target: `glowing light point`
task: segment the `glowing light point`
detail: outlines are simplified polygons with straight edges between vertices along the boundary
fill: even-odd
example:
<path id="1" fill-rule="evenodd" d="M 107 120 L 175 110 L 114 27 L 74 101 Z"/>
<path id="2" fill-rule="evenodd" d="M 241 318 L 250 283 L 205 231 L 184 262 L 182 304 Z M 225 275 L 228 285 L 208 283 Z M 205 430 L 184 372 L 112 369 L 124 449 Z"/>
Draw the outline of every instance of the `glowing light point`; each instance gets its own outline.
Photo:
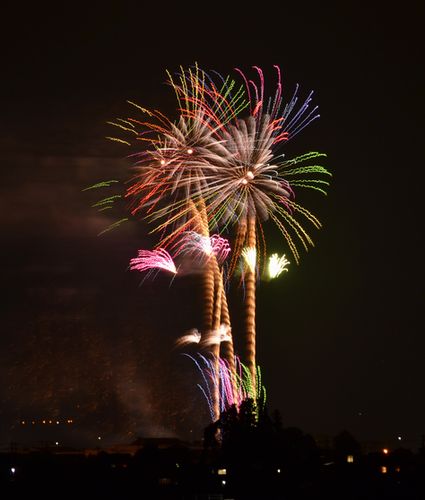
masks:
<path id="1" fill-rule="evenodd" d="M 252 171 L 248 171 L 246 175 L 247 178 L 251 180 L 254 179 L 254 173 Z"/>
<path id="2" fill-rule="evenodd" d="M 57 440 L 55 443 L 56 446 L 59 446 L 59 442 Z"/>
<path id="3" fill-rule="evenodd" d="M 16 472 L 16 468 L 15 467 L 11 467 L 10 470 L 11 474 L 15 474 Z"/>
<path id="4" fill-rule="evenodd" d="M 193 155 L 193 149 L 189 148 L 187 151 L 187 153 L 191 155 L 192 153 Z"/>
<path id="5" fill-rule="evenodd" d="M 161 165 L 165 165 L 166 161 L 165 163 L 165 160 L 161 160 L 160 163 Z"/>
<path id="6" fill-rule="evenodd" d="M 97 439 L 100 440 L 101 440 L 101 436 L 98 436 Z"/>
<path id="7" fill-rule="evenodd" d="M 285 255 L 280 257 L 277 253 L 270 255 L 268 266 L 268 274 L 270 279 L 276 278 L 283 272 L 287 272 L 288 270 L 286 266 L 290 264 Z"/>
<path id="8" fill-rule="evenodd" d="M 397 437 L 398 441 L 401 441 L 403 439 L 401 438 L 403 437 L 399 436 Z"/>
<path id="9" fill-rule="evenodd" d="M 256 268 L 256 248 L 254 247 L 247 247 L 242 250 L 242 256 L 250 271 L 254 273 Z"/>
<path id="10" fill-rule="evenodd" d="M 242 184 L 247 185 L 248 183 L 247 179 L 245 178 L 241 180 Z"/>
<path id="11" fill-rule="evenodd" d="M 382 450 L 383 454 L 387 455 L 389 452 L 390 451 L 386 448 L 385 448 L 383 449 Z"/>

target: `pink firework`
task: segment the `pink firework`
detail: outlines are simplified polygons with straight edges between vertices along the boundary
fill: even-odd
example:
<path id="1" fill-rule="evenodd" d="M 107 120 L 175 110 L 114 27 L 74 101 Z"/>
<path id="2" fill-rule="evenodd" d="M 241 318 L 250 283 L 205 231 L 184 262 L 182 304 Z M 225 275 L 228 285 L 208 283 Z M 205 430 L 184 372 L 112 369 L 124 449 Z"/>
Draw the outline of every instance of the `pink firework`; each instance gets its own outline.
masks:
<path id="1" fill-rule="evenodd" d="M 141 272 L 148 270 L 157 269 L 162 269 L 177 275 L 177 270 L 172 258 L 166 250 L 162 248 L 159 248 L 152 251 L 148 250 L 138 250 L 138 257 L 134 258 L 130 260 L 130 270 L 137 270 Z"/>
<path id="2" fill-rule="evenodd" d="M 210 236 L 204 236 L 194 231 L 185 231 L 178 245 L 177 253 L 185 253 L 190 254 L 196 257 L 206 257 L 208 258 L 214 255 L 220 263 L 224 262 L 231 250 L 228 240 L 216 234 Z"/>

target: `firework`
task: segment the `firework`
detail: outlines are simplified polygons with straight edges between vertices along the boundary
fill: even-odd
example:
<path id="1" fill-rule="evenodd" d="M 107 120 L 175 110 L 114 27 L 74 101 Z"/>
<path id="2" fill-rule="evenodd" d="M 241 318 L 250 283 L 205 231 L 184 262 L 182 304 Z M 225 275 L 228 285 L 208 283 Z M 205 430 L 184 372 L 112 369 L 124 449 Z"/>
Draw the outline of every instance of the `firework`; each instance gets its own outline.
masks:
<path id="1" fill-rule="evenodd" d="M 286 241 L 296 263 L 300 260 L 300 246 L 306 250 L 314 244 L 305 224 L 320 228 L 320 222 L 314 215 L 295 201 L 295 191 L 299 188 L 308 188 L 326 194 L 329 172 L 315 161 L 327 155 L 314 151 L 288 160 L 278 149 L 318 117 L 317 107 L 312 106 L 312 93 L 303 101 L 298 98 L 298 85 L 289 100 L 284 100 L 280 70 L 276 65 L 277 81 L 274 94 L 266 97 L 263 71 L 255 66 L 256 78 L 250 79 L 238 69 L 245 85 L 238 87 L 232 78 L 220 78 L 218 86 L 211 77 L 196 66 L 168 78 L 178 100 L 178 118 L 174 123 L 158 110 L 150 111 L 129 101 L 142 117 L 121 119 L 110 123 L 130 139 L 111 138 L 126 145 L 145 144 L 143 150 L 131 155 L 135 173 L 125 194 L 132 215 L 141 214 L 152 226 L 152 232 L 159 234 L 157 249 L 152 251 L 140 250 L 137 258 L 131 259 L 129 268 L 141 271 L 160 269 L 176 274 L 177 269 L 169 253 L 187 255 L 200 261 L 203 269 L 204 315 L 202 335 L 194 329 L 177 340 L 177 345 L 196 343 L 209 349 L 209 357 L 202 356 L 196 361 L 205 382 L 200 387 L 207 399 L 213 420 L 231 403 L 237 405 L 245 398 L 258 399 L 262 386 L 256 360 L 256 281 L 263 269 L 269 280 L 287 271 L 288 260 L 275 254 L 271 255 L 266 272 L 266 243 L 263 228 L 265 221 L 273 222 Z M 242 263 L 245 294 L 245 326 L 246 366 L 235 360 L 228 307 L 224 286 L 240 261 Z M 93 206 L 101 211 L 109 209 L 118 197 L 106 197 Z M 229 242 L 220 235 L 227 231 L 234 237 L 230 265 L 222 266 L 230 251 Z M 222 342 L 226 351 L 226 360 L 219 357 Z M 249 105 L 249 115 L 241 118 L 241 111 Z M 112 181 L 106 181 L 93 187 L 107 187 Z"/>
<path id="2" fill-rule="evenodd" d="M 245 99 L 242 87 L 235 89 L 235 82 L 228 77 L 217 86 L 207 74 L 196 66 L 187 70 L 182 69 L 175 79 L 169 73 L 169 82 L 175 93 L 178 102 L 179 119 L 174 123 L 157 110 L 150 111 L 134 103 L 128 102 L 144 115 L 142 119 L 134 118 L 122 119 L 109 123 L 130 136 L 130 145 L 135 141 L 143 141 L 147 148 L 130 156 L 134 161 L 135 176 L 125 196 L 131 200 L 131 211 L 133 215 L 143 210 L 146 216 L 156 223 L 155 231 L 160 231 L 164 236 L 158 246 L 164 246 L 181 232 L 196 224 L 196 219 L 188 202 L 196 191 L 198 193 L 207 188 L 204 176 L 204 170 L 210 168 L 216 169 L 229 160 L 225 158 L 229 153 L 223 145 L 220 130 L 248 105 Z M 170 234 L 164 235 L 165 229 L 170 229 Z M 197 198 L 197 204 L 203 196 Z"/>
<path id="3" fill-rule="evenodd" d="M 210 258 L 211 256 L 215 256 L 220 264 L 224 262 L 231 250 L 228 240 L 216 234 L 209 236 L 205 236 L 194 231 L 185 231 L 182 236 L 179 242 L 176 254 L 183 253 L 188 254 L 196 258 Z"/>
<path id="4" fill-rule="evenodd" d="M 246 247 L 248 248 L 244 248 L 242 252 L 242 256 L 250 272 L 255 273 L 256 270 L 257 252 L 255 247 Z"/>
<path id="5" fill-rule="evenodd" d="M 134 258 L 130 260 L 130 270 L 136 270 L 142 272 L 147 270 L 160 269 L 167 271 L 174 274 L 177 274 L 177 270 L 172 258 L 168 252 L 165 249 L 159 248 L 152 251 L 146 250 L 138 250 L 138 257 Z"/>
<path id="6" fill-rule="evenodd" d="M 230 335 L 230 331 L 228 326 L 224 324 L 221 324 L 218 330 L 214 330 L 207 333 L 202 340 L 201 345 L 208 346 L 208 347 L 213 346 L 219 346 L 223 342 L 230 342 L 232 339 Z"/>
<path id="7" fill-rule="evenodd" d="M 192 329 L 184 335 L 182 337 L 178 338 L 176 342 L 175 341 L 176 346 L 180 347 L 185 346 L 189 344 L 199 344 L 199 343 L 201 339 L 201 333 L 196 329 Z"/>
<path id="8" fill-rule="evenodd" d="M 277 278 L 282 272 L 288 272 L 287 266 L 291 263 L 286 259 L 285 255 L 279 256 L 276 252 L 269 257 L 268 266 L 268 277 L 271 279 Z"/>
<path id="9" fill-rule="evenodd" d="M 206 400 L 212 421 L 218 420 L 214 406 L 215 402 L 214 394 L 217 390 L 219 394 L 219 403 L 220 413 L 235 405 L 237 411 L 245 399 L 251 399 L 255 401 L 257 410 L 257 416 L 259 410 L 264 407 L 266 400 L 266 390 L 262 383 L 260 366 L 256 368 L 257 378 L 255 382 L 252 380 L 250 370 L 242 363 L 238 357 L 235 358 L 236 371 L 231 370 L 227 361 L 223 359 L 208 358 L 200 354 L 195 357 L 185 353 L 183 354 L 194 362 L 201 375 L 202 381 L 198 386 Z M 219 374 L 218 381 L 215 372 L 215 365 L 219 364 Z"/>

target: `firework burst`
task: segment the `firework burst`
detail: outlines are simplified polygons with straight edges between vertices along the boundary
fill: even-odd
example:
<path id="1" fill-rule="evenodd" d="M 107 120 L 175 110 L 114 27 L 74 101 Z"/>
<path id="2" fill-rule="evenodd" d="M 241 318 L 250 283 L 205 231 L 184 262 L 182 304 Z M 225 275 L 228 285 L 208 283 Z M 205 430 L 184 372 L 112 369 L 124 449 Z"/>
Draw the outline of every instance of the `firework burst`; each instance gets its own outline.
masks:
<path id="1" fill-rule="evenodd" d="M 130 259 L 130 270 L 136 270 L 141 272 L 149 270 L 157 269 L 161 269 L 169 272 L 173 274 L 177 274 L 177 270 L 173 260 L 169 253 L 163 248 L 159 248 L 152 251 L 148 250 L 138 250 L 138 257 Z"/>
<path id="2" fill-rule="evenodd" d="M 278 277 L 282 272 L 288 272 L 287 266 L 291 263 L 286 259 L 285 255 L 279 256 L 276 252 L 269 257 L 267 273 L 270 280 Z"/>
<path id="3" fill-rule="evenodd" d="M 187 254 L 197 259 L 203 260 L 204 259 L 208 259 L 212 256 L 215 256 L 219 264 L 224 262 L 231 250 L 228 240 L 216 234 L 209 236 L 205 236 L 194 231 L 185 231 L 182 235 L 182 237 L 178 243 L 178 248 L 175 254 L 181 254 L 179 253 Z"/>

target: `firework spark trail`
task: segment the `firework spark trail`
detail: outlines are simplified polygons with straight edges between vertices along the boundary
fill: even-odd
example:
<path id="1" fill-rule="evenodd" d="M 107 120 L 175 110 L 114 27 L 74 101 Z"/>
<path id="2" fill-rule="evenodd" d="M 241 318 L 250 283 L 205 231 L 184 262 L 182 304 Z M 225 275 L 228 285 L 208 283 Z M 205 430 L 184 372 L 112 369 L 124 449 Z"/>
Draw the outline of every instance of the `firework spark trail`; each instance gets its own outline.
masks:
<path id="1" fill-rule="evenodd" d="M 259 366 L 256 371 L 257 377 L 254 385 L 252 379 L 250 370 L 242 364 L 238 357 L 235 357 L 234 363 L 237 368 L 235 371 L 231 370 L 227 361 L 220 358 L 217 360 L 208 358 L 200 354 L 195 357 L 186 353 L 182 354 L 192 360 L 201 374 L 202 384 L 197 384 L 206 400 L 212 421 L 216 421 L 216 412 L 214 408 L 214 398 L 213 394 L 217 391 L 217 380 L 215 372 L 215 365 L 218 364 L 219 368 L 219 379 L 218 384 L 219 402 L 219 406 L 221 413 L 234 405 L 238 411 L 242 403 L 248 399 L 252 399 L 256 404 L 257 419 L 258 413 L 264 406 L 266 399 L 266 392 L 261 380 L 261 371 Z"/>
<path id="2" fill-rule="evenodd" d="M 168 252 L 164 249 L 161 248 L 150 251 L 151 250 L 138 250 L 138 257 L 130 259 L 130 270 L 136 270 L 142 272 L 147 270 L 158 269 L 162 269 L 177 275 L 177 270 L 172 258 Z"/>
<path id="3" fill-rule="evenodd" d="M 251 375 L 253 387 L 255 391 L 256 371 L 256 320 L 255 316 L 256 312 L 256 268 L 251 263 L 247 268 L 245 275 L 245 309 L 246 339 L 245 343 L 246 347 L 246 353 L 247 365 Z M 248 221 L 248 235 L 247 237 L 249 249 L 256 249 L 256 232 L 255 228 L 256 222 L 254 218 L 250 218 Z"/>
<path id="4" fill-rule="evenodd" d="M 220 376 L 220 366 L 219 362 L 220 356 L 220 348 L 222 340 L 232 340 L 227 329 L 223 324 L 224 330 L 221 326 L 221 315 L 222 287 L 222 283 L 221 279 L 216 279 L 218 273 L 221 277 L 218 267 L 217 259 L 214 257 L 212 260 L 213 271 L 214 275 L 214 284 L 215 292 L 213 318 L 213 332 L 217 332 L 221 340 L 215 344 L 212 344 L 211 349 L 214 361 L 213 366 L 216 379 L 219 380 Z M 218 419 L 220 415 L 220 405 L 219 384 L 216 384 L 216 391 L 214 395 L 214 408 L 216 415 L 216 419 Z"/>
<path id="5" fill-rule="evenodd" d="M 153 221 L 164 220 L 154 229 L 159 232 L 172 227 L 172 233 L 166 236 L 172 239 L 180 232 L 191 209 L 186 202 L 195 192 L 201 192 L 205 187 L 203 170 L 209 168 L 216 169 L 223 163 L 228 152 L 222 143 L 223 139 L 218 132 L 246 106 L 242 87 L 234 93 L 235 87 L 234 81 L 228 78 L 224 80 L 221 88 L 217 88 L 212 79 L 196 66 L 187 70 L 182 69 L 175 80 L 169 73 L 169 83 L 172 87 L 178 100 L 180 117 L 174 124 L 157 110 L 149 111 L 133 103 L 129 103 L 148 116 L 148 120 L 141 121 L 131 118 L 112 124 L 124 131 L 134 133 L 140 126 L 143 132 L 136 132 L 136 138 L 144 141 L 151 147 L 133 156 L 137 160 L 135 166 L 138 172 L 132 185 L 128 188 L 126 196 L 132 199 L 132 215 L 143 209 Z M 166 247 L 166 241 L 161 239 L 159 246 Z"/>
<path id="6" fill-rule="evenodd" d="M 225 289 L 222 286 L 222 305 L 221 316 L 223 324 L 227 327 L 228 335 L 229 333 L 230 340 L 224 339 L 221 345 L 222 352 L 224 358 L 228 364 L 230 372 L 233 374 L 232 381 L 232 385 L 234 394 L 236 394 L 237 389 L 236 382 L 236 374 L 235 355 L 234 351 L 233 340 L 230 317 L 228 306 L 227 298 Z M 221 278 L 223 279 L 223 274 Z"/>

